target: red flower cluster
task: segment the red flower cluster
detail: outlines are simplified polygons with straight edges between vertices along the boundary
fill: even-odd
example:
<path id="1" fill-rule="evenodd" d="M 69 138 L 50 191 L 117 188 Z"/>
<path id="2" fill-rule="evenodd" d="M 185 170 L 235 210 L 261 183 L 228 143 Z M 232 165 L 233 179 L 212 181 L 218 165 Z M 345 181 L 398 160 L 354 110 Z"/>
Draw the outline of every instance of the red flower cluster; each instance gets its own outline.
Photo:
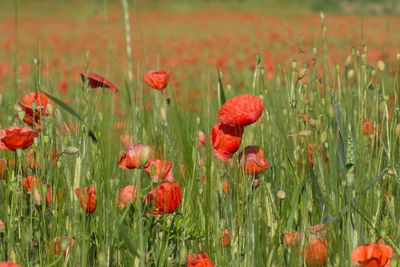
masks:
<path id="1" fill-rule="evenodd" d="M 198 254 L 188 254 L 186 260 L 187 267 L 214 267 L 213 263 L 211 261 L 208 257 L 206 253 L 202 251 Z"/>

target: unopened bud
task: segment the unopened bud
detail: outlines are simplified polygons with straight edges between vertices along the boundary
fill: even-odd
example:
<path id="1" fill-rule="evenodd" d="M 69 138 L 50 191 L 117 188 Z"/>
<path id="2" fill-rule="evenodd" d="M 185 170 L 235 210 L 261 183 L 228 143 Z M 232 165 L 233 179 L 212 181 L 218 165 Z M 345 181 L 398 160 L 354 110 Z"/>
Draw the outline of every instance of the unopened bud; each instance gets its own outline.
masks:
<path id="1" fill-rule="evenodd" d="M 348 67 L 352 62 L 352 57 L 350 54 L 345 60 L 344 65 L 345 63 L 345 67 Z"/>
<path id="2" fill-rule="evenodd" d="M 256 179 L 258 178 L 254 179 L 253 184 L 253 189 L 255 189 L 259 187 L 260 183 L 260 179 Z"/>
<path id="3" fill-rule="evenodd" d="M 355 72 L 354 69 L 350 69 L 347 73 L 347 78 L 350 79 L 354 76 Z"/>
<path id="4" fill-rule="evenodd" d="M 377 66 L 380 71 L 383 72 L 385 68 L 385 63 L 381 60 L 380 59 L 377 63 Z"/>
<path id="5" fill-rule="evenodd" d="M 284 200 L 286 198 L 286 194 L 285 191 L 281 190 L 278 190 L 277 194 L 277 198 L 281 200 Z"/>
<path id="6" fill-rule="evenodd" d="M 39 206 L 41 205 L 41 197 L 38 189 L 37 188 L 36 186 L 33 190 L 33 197 L 38 207 Z"/>
<path id="7" fill-rule="evenodd" d="M 400 124 L 397 124 L 395 130 L 395 135 L 398 137 L 400 134 Z"/>
<path id="8" fill-rule="evenodd" d="M 167 118 L 167 114 L 166 109 L 163 105 L 163 107 L 161 107 L 160 111 L 161 119 L 165 122 Z"/>
<path id="9" fill-rule="evenodd" d="M 46 107 L 46 109 L 50 116 L 51 114 L 52 116 L 54 109 L 54 105 L 52 104 L 47 104 Z"/>
<path id="10" fill-rule="evenodd" d="M 150 147 L 149 146 L 145 146 L 140 152 L 140 162 L 141 166 L 145 166 L 147 164 L 151 157 L 152 152 Z"/>
<path id="11" fill-rule="evenodd" d="M 25 116 L 25 111 L 24 110 L 20 110 L 19 112 L 18 110 L 18 114 L 17 112 L 18 118 L 22 121 L 23 121 Z"/>
<path id="12" fill-rule="evenodd" d="M 74 155 L 78 153 L 79 151 L 79 149 L 78 148 L 73 146 L 68 146 L 70 147 L 65 148 L 64 153 L 70 155 Z"/>
<path id="13" fill-rule="evenodd" d="M 387 172 L 388 175 L 393 176 L 394 176 L 394 171 L 391 169 L 390 168 Z"/>
<path id="14" fill-rule="evenodd" d="M 299 80 L 303 79 L 307 72 L 307 70 L 308 69 L 304 68 L 298 72 L 297 80 Z"/>
<path id="15" fill-rule="evenodd" d="M 315 127 L 316 123 L 314 119 L 313 118 L 309 118 L 309 124 L 314 127 Z"/>

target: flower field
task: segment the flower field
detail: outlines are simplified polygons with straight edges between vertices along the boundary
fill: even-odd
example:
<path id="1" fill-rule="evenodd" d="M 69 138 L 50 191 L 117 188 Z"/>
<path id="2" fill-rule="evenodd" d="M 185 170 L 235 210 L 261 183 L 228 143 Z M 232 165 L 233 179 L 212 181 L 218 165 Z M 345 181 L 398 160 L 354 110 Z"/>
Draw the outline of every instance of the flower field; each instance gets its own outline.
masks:
<path id="1" fill-rule="evenodd" d="M 295 266 L 397 266 L 400 253 L 399 205 L 396 201 L 400 191 L 400 112 L 398 107 L 400 90 L 400 36 L 396 27 L 400 22 L 400 17 L 394 15 L 327 13 L 317 12 L 300 3 L 244 1 L 221 2 L 195 1 L 86 1 L 15 0 L 1 2 L 0 76 L 0 266 Z"/>

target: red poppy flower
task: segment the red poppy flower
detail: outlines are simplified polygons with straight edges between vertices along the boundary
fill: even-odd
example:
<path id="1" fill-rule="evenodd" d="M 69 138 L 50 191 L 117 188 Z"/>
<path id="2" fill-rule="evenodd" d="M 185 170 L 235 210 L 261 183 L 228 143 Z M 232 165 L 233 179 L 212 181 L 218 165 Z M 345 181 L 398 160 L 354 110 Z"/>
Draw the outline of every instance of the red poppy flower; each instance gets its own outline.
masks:
<path id="1" fill-rule="evenodd" d="M 284 234 L 284 240 L 287 246 L 293 247 L 294 246 L 301 240 L 303 235 L 298 233 L 297 231 L 293 233 L 286 231 Z"/>
<path id="2" fill-rule="evenodd" d="M 243 127 L 232 127 L 226 124 L 218 123 L 212 129 L 212 137 L 211 135 L 212 143 L 212 148 L 213 152 L 217 158 L 223 161 L 227 161 L 232 155 L 234 153 L 238 150 L 241 143 L 241 140 L 244 129 Z"/>
<path id="3" fill-rule="evenodd" d="M 172 163 L 172 162 L 164 160 L 160 160 L 156 159 L 158 160 L 150 160 L 144 169 L 144 170 L 148 175 L 155 183 L 168 180 L 166 181 L 174 182 L 175 180 L 173 172 Z M 154 174 L 153 176 L 152 173 L 152 169 L 154 169 L 155 169 L 155 173 L 154 170 L 153 170 Z"/>
<path id="4" fill-rule="evenodd" d="M 305 251 L 305 257 L 306 265 L 309 266 L 314 267 L 318 267 L 326 265 L 327 261 L 327 251 L 325 245 L 326 241 L 322 238 L 318 238 L 313 240 L 306 246 Z"/>
<path id="5" fill-rule="evenodd" d="M 116 204 L 117 208 L 121 209 L 127 207 L 129 204 L 129 202 L 134 202 L 136 198 L 136 193 L 137 187 L 134 185 L 128 185 L 119 190 L 119 194 L 116 199 Z"/>
<path id="6" fill-rule="evenodd" d="M 239 162 L 240 168 L 244 167 L 246 175 L 247 174 L 256 174 L 264 171 L 268 166 L 268 162 L 264 160 L 264 152 L 257 146 L 247 146 L 244 151 L 244 163 L 242 157 L 242 152 L 239 153 Z"/>
<path id="7" fill-rule="evenodd" d="M 1 219 L 0 221 L 0 229 L 4 227 L 5 224 L 4 223 Z"/>
<path id="8" fill-rule="evenodd" d="M 58 237 L 54 238 L 52 246 L 54 247 L 54 254 L 58 254 L 58 255 L 63 253 L 64 255 L 68 255 L 70 251 L 70 250 L 74 245 L 75 242 L 73 238 L 62 236 L 64 237 Z"/>
<path id="9" fill-rule="evenodd" d="M 126 150 L 120 155 L 119 160 L 119 167 L 125 169 L 129 169 L 140 168 L 145 167 L 149 165 L 149 159 L 152 158 L 153 154 L 153 148 L 149 146 L 143 145 L 139 143 L 135 143 L 137 144 L 129 144 Z"/>
<path id="10" fill-rule="evenodd" d="M 168 182 L 160 185 L 155 188 L 149 192 L 145 198 L 146 204 L 154 204 L 156 209 L 152 211 L 154 216 L 160 215 L 166 213 L 171 213 L 176 210 L 179 206 L 181 202 L 181 188 L 179 184 L 175 183 L 168 183 Z"/>
<path id="11" fill-rule="evenodd" d="M 33 191 L 36 186 L 37 188 L 40 184 L 34 176 L 29 176 L 24 178 L 23 179 L 23 187 L 28 191 Z"/>
<path id="12" fill-rule="evenodd" d="M 359 266 L 368 267 L 390 267 L 390 258 L 394 256 L 393 251 L 391 247 L 384 244 L 377 244 L 372 242 L 365 245 L 361 245 L 355 248 L 352 253 L 352 262 Z"/>
<path id="13" fill-rule="evenodd" d="M 91 73 L 88 73 L 89 84 L 91 88 L 104 87 L 111 89 L 112 92 L 118 93 L 119 91 L 111 82 L 107 80 L 103 77 L 99 75 Z M 81 78 L 82 82 L 85 82 L 85 73 L 80 73 Z"/>
<path id="14" fill-rule="evenodd" d="M 223 104 L 220 109 L 218 115 L 219 120 L 223 123 L 232 126 L 245 126 L 251 124 L 255 122 L 259 119 L 262 114 L 264 106 L 263 101 L 259 97 L 248 94 L 245 94 L 234 97 Z"/>
<path id="15" fill-rule="evenodd" d="M 48 105 L 54 105 L 54 103 L 43 93 L 32 92 L 23 97 L 19 104 L 25 112 L 25 116 L 23 120 L 26 123 L 31 126 L 33 125 L 33 119 L 35 119 L 35 122 L 39 124 L 41 116 L 49 116 L 50 114 L 48 109 Z M 32 109 L 32 104 L 35 102 L 36 106 L 35 110 Z"/>
<path id="16" fill-rule="evenodd" d="M 5 180 L 7 177 L 7 168 L 10 166 L 15 165 L 15 160 L 11 161 L 12 160 L 6 160 L 5 158 L 1 158 L 3 159 L 0 159 L 0 180 L 3 179 Z"/>
<path id="17" fill-rule="evenodd" d="M 187 259 L 186 261 L 187 267 L 214 267 L 213 263 L 211 261 L 208 257 L 206 253 L 202 251 L 198 254 L 189 254 L 187 255 Z"/>
<path id="18" fill-rule="evenodd" d="M 162 90 L 168 85 L 169 75 L 170 75 L 169 72 L 167 72 L 163 70 L 158 70 L 160 71 L 151 71 L 147 72 L 144 76 L 144 80 L 147 84 L 153 88 L 158 90 Z"/>
<path id="19" fill-rule="evenodd" d="M 46 198 L 46 205 L 49 206 L 49 205 L 53 200 L 53 190 L 48 186 L 50 185 L 47 185 Z"/>
<path id="20" fill-rule="evenodd" d="M 225 247 L 230 247 L 231 245 L 230 230 L 231 229 L 228 228 L 224 229 L 224 231 L 220 240 L 220 246 Z"/>
<path id="21" fill-rule="evenodd" d="M 8 262 L 0 262 L 0 267 L 21 267 L 23 266 L 14 263 L 10 261 L 6 261 Z"/>
<path id="22" fill-rule="evenodd" d="M 0 130 L 0 149 L 15 151 L 18 149 L 25 149 L 31 146 L 34 142 L 34 138 L 38 136 L 37 132 L 33 131 L 31 128 L 27 127 L 12 126 L 7 128 Z"/>
<path id="23" fill-rule="evenodd" d="M 369 135 L 373 134 L 375 129 L 374 130 L 374 125 L 372 120 L 367 121 L 365 120 L 364 120 L 362 128 L 363 135 Z"/>
<path id="24" fill-rule="evenodd" d="M 83 190 L 82 190 L 79 188 L 75 189 L 75 192 L 78 198 L 80 198 L 80 207 L 85 209 L 86 212 L 91 213 L 95 210 L 96 206 L 96 198 L 95 187 L 94 185 L 92 186 L 83 188 Z"/>

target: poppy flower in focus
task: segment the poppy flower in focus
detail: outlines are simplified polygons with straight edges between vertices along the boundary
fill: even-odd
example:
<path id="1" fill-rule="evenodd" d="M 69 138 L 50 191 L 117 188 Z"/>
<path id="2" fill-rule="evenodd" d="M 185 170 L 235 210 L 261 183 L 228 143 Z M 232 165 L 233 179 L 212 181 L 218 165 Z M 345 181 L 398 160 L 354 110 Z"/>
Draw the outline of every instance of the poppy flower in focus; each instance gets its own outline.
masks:
<path id="1" fill-rule="evenodd" d="M 134 202 L 136 198 L 136 193 L 137 187 L 134 185 L 128 185 L 119 190 L 119 194 L 116 199 L 116 206 L 121 210 L 129 205 L 129 202 Z"/>
<path id="2" fill-rule="evenodd" d="M 117 87 L 110 82 L 103 77 L 99 75 L 91 73 L 88 73 L 88 78 L 90 87 L 93 88 L 103 87 L 111 89 L 113 92 L 117 93 L 120 91 L 116 88 Z M 82 82 L 85 82 L 85 73 L 80 73 L 81 78 Z"/>
<path id="3" fill-rule="evenodd" d="M 144 169 L 144 170 L 148 175 L 155 183 L 168 180 L 166 181 L 174 182 L 175 180 L 173 172 L 172 163 L 172 162 L 164 160 L 160 160 L 156 159 L 158 160 L 150 160 Z"/>
<path id="4" fill-rule="evenodd" d="M 232 127 L 226 124 L 218 123 L 212 129 L 212 133 L 211 137 L 212 141 L 212 148 L 213 152 L 217 158 L 221 160 L 226 162 L 232 155 L 234 153 L 238 150 L 241 143 L 242 135 L 245 127 Z"/>
<path id="5" fill-rule="evenodd" d="M 23 266 L 14 263 L 10 261 L 6 261 L 8 262 L 0 262 L 0 267 L 21 267 Z"/>
<path id="6" fill-rule="evenodd" d="M 224 124 L 232 126 L 245 126 L 251 124 L 255 122 L 259 119 L 262 114 L 264 107 L 264 103 L 259 97 L 248 94 L 244 94 L 232 98 L 225 102 L 221 107 L 218 113 L 218 117 L 220 121 Z"/>
<path id="7" fill-rule="evenodd" d="M 327 251 L 325 246 L 326 242 L 323 238 L 318 238 L 313 240 L 306 246 L 305 251 L 305 257 L 306 265 L 309 266 L 314 267 L 318 267 L 326 265 L 327 261 Z"/>
<path id="8" fill-rule="evenodd" d="M 135 144 L 129 144 L 125 151 L 120 155 L 119 160 L 118 166 L 121 168 L 125 169 L 129 169 L 140 168 L 148 166 L 149 162 L 149 159 L 152 158 L 154 152 L 152 147 L 144 145 L 137 143 Z"/>
<path id="9" fill-rule="evenodd" d="M 12 126 L 7 128 L 0 130 L 0 149 L 12 151 L 16 151 L 18 149 L 25 149 L 31 146 L 34 142 L 34 138 L 38 136 L 37 132 L 33 131 L 31 128 L 27 127 Z"/>
<path id="10" fill-rule="evenodd" d="M 244 168 L 246 174 L 257 174 L 264 171 L 268 166 L 268 162 L 264 160 L 264 152 L 257 146 L 247 146 L 244 150 L 244 157 L 242 157 L 242 152 L 239 153 L 239 162 L 240 168 Z"/>
<path id="11" fill-rule="evenodd" d="M 211 261 L 208 257 L 206 253 L 202 251 L 198 254 L 189 254 L 187 255 L 187 259 L 186 261 L 187 267 L 214 267 L 213 263 Z"/>
<path id="12" fill-rule="evenodd" d="M 41 92 L 37 93 L 38 92 L 32 92 L 23 97 L 19 104 L 21 107 L 25 112 L 25 116 L 23 120 L 26 123 L 31 126 L 33 125 L 33 121 L 35 121 L 35 123 L 39 124 L 41 116 L 50 116 L 49 105 L 54 105 L 54 104 L 45 94 Z M 35 110 L 32 109 L 32 104 L 36 104 Z M 40 127 L 37 124 L 38 128 Z"/>
<path id="13" fill-rule="evenodd" d="M 153 204 L 156 209 L 154 210 L 152 215 L 155 216 L 160 215 L 166 213 L 171 213 L 176 210 L 179 206 L 181 202 L 181 188 L 179 184 L 175 183 L 168 183 L 168 182 L 160 185 L 155 188 L 149 192 L 145 198 L 145 204 Z"/>
<path id="14" fill-rule="evenodd" d="M 54 247 L 54 254 L 61 254 L 68 255 L 70 251 L 70 249 L 74 246 L 75 240 L 69 237 L 68 237 L 62 236 L 64 237 L 58 237 L 54 238 L 52 246 Z"/>
<path id="15" fill-rule="evenodd" d="M 24 178 L 23 179 L 23 187 L 28 191 L 32 191 L 37 187 L 40 185 L 36 178 L 33 176 L 29 176 Z"/>
<path id="16" fill-rule="evenodd" d="M 151 71 L 147 72 L 144 76 L 144 80 L 146 83 L 147 84 L 153 88 L 159 90 L 163 90 L 168 84 L 169 76 L 170 76 L 169 72 L 163 71 L 165 70 L 161 70 L 157 71 Z"/>
<path id="17" fill-rule="evenodd" d="M 368 267 L 390 267 L 390 258 L 394 256 L 393 251 L 391 247 L 384 244 L 379 244 L 371 242 L 371 243 L 365 245 L 361 245 L 355 248 L 352 253 L 352 262 L 359 266 Z"/>
<path id="18" fill-rule="evenodd" d="M 75 189 L 76 196 L 80 199 L 80 207 L 85 209 L 86 212 L 91 213 L 95 210 L 96 206 L 96 198 L 95 187 L 94 185 L 92 186 L 83 188 L 83 190 L 82 190 L 79 188 Z"/>

